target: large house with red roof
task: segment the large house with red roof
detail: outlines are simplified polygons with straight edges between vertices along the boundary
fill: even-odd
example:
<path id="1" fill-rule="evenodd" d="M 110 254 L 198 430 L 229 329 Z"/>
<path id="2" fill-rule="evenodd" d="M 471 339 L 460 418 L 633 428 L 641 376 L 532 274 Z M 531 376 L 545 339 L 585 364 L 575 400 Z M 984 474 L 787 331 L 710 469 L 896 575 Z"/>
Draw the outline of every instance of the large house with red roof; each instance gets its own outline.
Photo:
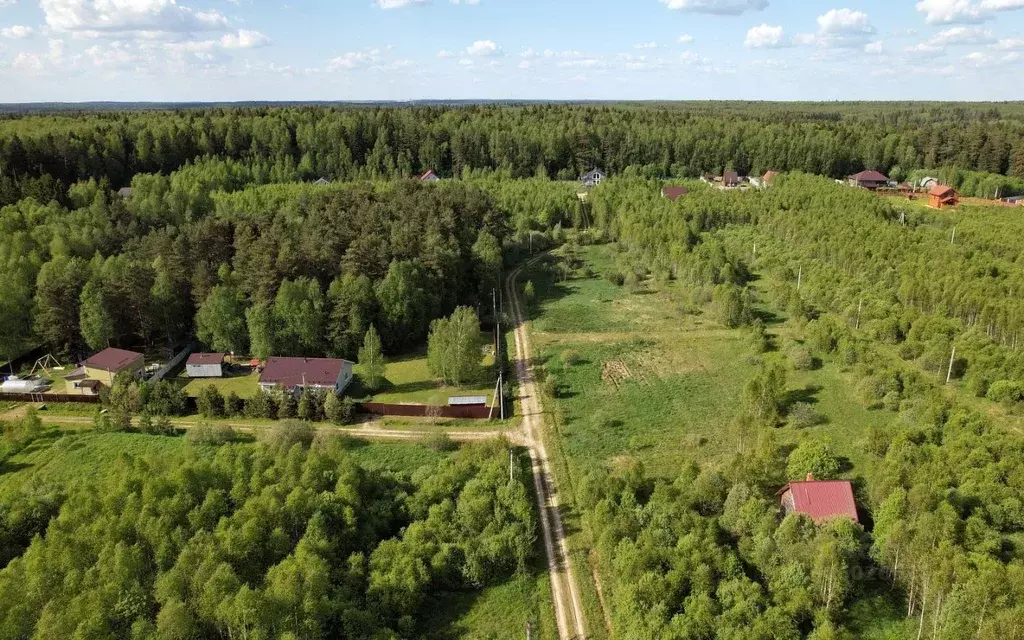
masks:
<path id="1" fill-rule="evenodd" d="M 836 518 L 846 518 L 859 523 L 851 482 L 844 480 L 834 480 L 822 481 L 814 480 L 813 475 L 808 474 L 806 481 L 791 482 L 780 490 L 781 504 L 785 514 L 796 513 L 806 514 L 817 524 Z"/>
<path id="2" fill-rule="evenodd" d="M 352 381 L 353 375 L 353 362 L 339 359 L 293 357 L 269 357 L 266 362 L 260 375 L 259 384 L 261 389 L 268 392 L 278 390 L 299 394 L 305 389 L 315 389 L 329 391 L 340 396 Z"/>

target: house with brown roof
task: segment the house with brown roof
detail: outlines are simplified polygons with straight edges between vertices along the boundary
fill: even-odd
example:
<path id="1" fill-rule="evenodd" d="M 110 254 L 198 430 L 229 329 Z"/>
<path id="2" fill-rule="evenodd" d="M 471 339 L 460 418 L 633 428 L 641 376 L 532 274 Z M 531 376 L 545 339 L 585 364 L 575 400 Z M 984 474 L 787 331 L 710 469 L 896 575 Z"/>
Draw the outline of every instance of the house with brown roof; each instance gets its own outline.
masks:
<path id="1" fill-rule="evenodd" d="M 773 170 L 768 170 L 761 179 L 762 185 L 767 186 L 774 177 L 779 173 Z"/>
<path id="2" fill-rule="evenodd" d="M 82 363 L 86 379 L 98 381 L 107 386 L 111 386 L 115 377 L 119 374 L 126 373 L 137 377 L 144 367 L 144 357 L 141 353 L 115 348 L 107 348 L 92 356 Z"/>
<path id="3" fill-rule="evenodd" d="M 419 177 L 419 180 L 426 182 L 436 182 L 440 180 L 439 176 L 435 172 L 433 169 L 430 169 L 423 174 L 423 175 Z"/>
<path id="4" fill-rule="evenodd" d="M 304 389 L 316 389 L 330 391 L 340 396 L 352 381 L 353 375 L 353 362 L 339 359 L 293 357 L 271 357 L 267 359 L 259 378 L 259 387 L 266 392 L 280 390 L 299 395 Z"/>
<path id="5" fill-rule="evenodd" d="M 664 185 L 661 191 L 662 197 L 666 198 L 672 202 L 674 202 L 684 195 L 688 194 L 688 190 L 686 187 L 679 185 Z"/>
<path id="6" fill-rule="evenodd" d="M 959 195 L 957 191 L 948 185 L 935 185 L 928 191 L 929 202 L 929 206 L 933 208 L 939 209 L 956 206 L 959 202 Z"/>
<path id="7" fill-rule="evenodd" d="M 851 186 L 855 186 L 871 190 L 875 190 L 881 187 L 887 186 L 889 179 L 883 174 L 874 170 L 865 170 L 848 177 L 848 182 Z"/>
<path id="8" fill-rule="evenodd" d="M 808 474 L 805 481 L 790 482 L 778 492 L 783 510 L 786 515 L 793 513 L 802 513 L 809 516 L 815 523 L 821 523 L 836 518 L 847 518 L 858 524 L 859 521 L 851 483 L 847 480 L 839 480 L 819 481 L 814 479 L 812 474 Z"/>
<path id="9" fill-rule="evenodd" d="M 223 365 L 225 357 L 225 353 L 191 353 L 186 362 L 186 373 L 191 378 L 218 378 L 223 377 Z"/>
<path id="10" fill-rule="evenodd" d="M 724 187 L 736 187 L 740 185 L 740 179 L 738 174 L 736 171 L 728 170 L 723 172 L 722 183 Z"/>

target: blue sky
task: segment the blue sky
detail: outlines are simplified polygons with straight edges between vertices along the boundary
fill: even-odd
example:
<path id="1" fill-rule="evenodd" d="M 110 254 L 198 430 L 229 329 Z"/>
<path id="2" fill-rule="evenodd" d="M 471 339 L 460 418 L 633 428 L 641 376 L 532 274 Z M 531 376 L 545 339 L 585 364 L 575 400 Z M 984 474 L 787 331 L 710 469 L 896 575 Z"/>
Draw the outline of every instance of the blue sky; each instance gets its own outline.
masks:
<path id="1" fill-rule="evenodd" d="M 776 0 L 339 0 L 0 0 L 0 102 L 112 100 L 348 100 L 448 98 L 529 99 L 741 99 L 764 100 L 906 99 L 1024 100 L 1024 0 L 870 0 L 861 2 Z"/>

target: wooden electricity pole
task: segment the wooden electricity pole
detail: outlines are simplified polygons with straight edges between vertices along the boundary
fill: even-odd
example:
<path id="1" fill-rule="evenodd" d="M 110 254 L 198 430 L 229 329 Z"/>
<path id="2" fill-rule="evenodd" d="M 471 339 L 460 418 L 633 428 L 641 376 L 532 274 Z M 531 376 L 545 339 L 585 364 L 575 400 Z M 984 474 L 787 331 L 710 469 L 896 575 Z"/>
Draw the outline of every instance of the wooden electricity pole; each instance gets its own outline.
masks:
<path id="1" fill-rule="evenodd" d="M 951 355 L 947 372 L 946 380 L 946 384 L 950 383 L 955 354 L 955 344 L 952 349 Z"/>
<path id="2" fill-rule="evenodd" d="M 951 244 L 955 244 L 956 232 L 957 228 L 958 227 L 954 226 L 951 237 L 951 241 L 950 242 Z"/>
<path id="3" fill-rule="evenodd" d="M 858 308 L 855 328 L 859 330 L 860 323 L 861 319 L 862 306 L 863 302 L 863 298 L 861 297 L 858 304 Z"/>
<path id="4" fill-rule="evenodd" d="M 799 268 L 798 275 L 798 291 L 800 291 L 802 283 L 802 264 Z"/>

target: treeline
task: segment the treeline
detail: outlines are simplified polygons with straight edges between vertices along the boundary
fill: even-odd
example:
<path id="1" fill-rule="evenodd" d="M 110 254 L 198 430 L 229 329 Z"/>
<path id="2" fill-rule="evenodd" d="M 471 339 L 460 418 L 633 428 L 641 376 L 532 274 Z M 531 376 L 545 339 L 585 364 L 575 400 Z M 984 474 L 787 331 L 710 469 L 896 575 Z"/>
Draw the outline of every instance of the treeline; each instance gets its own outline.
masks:
<path id="1" fill-rule="evenodd" d="M 1024 119 L 1016 105 L 986 106 L 926 104 L 857 105 L 654 103 L 650 104 L 425 106 L 356 108 L 297 107 L 94 113 L 77 115 L 24 115 L 0 124 L 0 206 L 31 196 L 42 203 L 62 196 L 72 184 L 92 178 L 114 188 L 128 185 L 137 173 L 170 173 L 199 157 L 215 157 L 254 166 L 257 172 L 293 180 L 409 177 L 431 168 L 446 176 L 460 175 L 465 169 L 502 169 L 517 177 L 541 175 L 569 180 L 596 166 L 617 174 L 633 165 L 649 176 L 694 176 L 731 167 L 743 174 L 772 170 L 799 171 L 841 177 L 867 167 L 901 174 L 915 169 L 945 166 L 1024 177 Z"/>
<path id="2" fill-rule="evenodd" d="M 501 442 L 464 448 L 436 466 L 423 468 L 411 477 L 362 467 L 351 459 L 341 443 L 329 441 L 307 449 L 300 444 L 189 446 L 161 456 L 114 456 L 89 479 L 59 487 L 26 480 L 21 491 L 2 497 L 0 543 L 5 566 L 0 572 L 0 637 L 245 638 L 359 638 L 412 637 L 432 631 L 421 626 L 431 597 L 439 592 L 481 589 L 525 570 L 533 554 L 536 519 L 524 483 L 508 478 L 507 449 Z"/>
<path id="3" fill-rule="evenodd" d="M 212 192 L 233 181 L 231 163 L 208 161 L 166 177 L 156 175 L 136 177 L 137 193 L 125 202 L 94 183 L 81 183 L 72 190 L 77 206 L 69 211 L 54 202 L 43 206 L 30 199 L 0 210 L 0 262 L 6 270 L 0 285 L 0 318 L 5 329 L 0 342 L 0 356 L 12 357 L 32 343 L 42 342 L 58 353 L 77 354 L 111 345 L 175 344 L 197 334 L 208 347 L 241 354 L 324 355 L 354 357 L 368 327 L 375 324 L 389 352 L 422 342 L 433 319 L 449 313 L 460 304 L 475 307 L 497 282 L 507 231 L 505 216 L 485 190 L 460 182 L 430 185 L 409 181 L 386 184 L 346 184 L 323 188 L 295 185 L 255 187 L 209 198 Z M 235 189 L 249 178 L 238 178 Z"/>

